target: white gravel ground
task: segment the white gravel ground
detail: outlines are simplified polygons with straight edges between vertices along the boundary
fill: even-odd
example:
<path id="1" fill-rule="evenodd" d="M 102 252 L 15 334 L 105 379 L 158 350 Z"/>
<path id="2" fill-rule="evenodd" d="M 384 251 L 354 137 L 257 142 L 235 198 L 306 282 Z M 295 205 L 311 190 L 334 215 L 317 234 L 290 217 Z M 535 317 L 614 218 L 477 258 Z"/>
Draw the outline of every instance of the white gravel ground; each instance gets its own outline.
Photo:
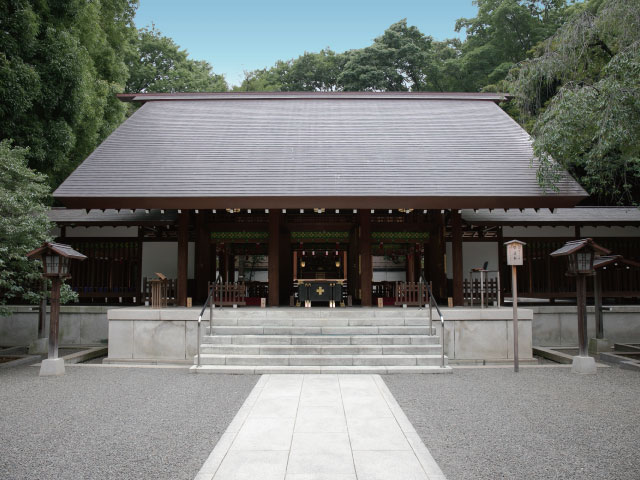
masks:
<path id="1" fill-rule="evenodd" d="M 509 369 L 456 369 L 452 375 L 388 375 L 383 378 L 449 480 L 470 479 L 478 480 L 513 479 L 633 479 L 640 480 L 640 373 L 612 368 L 599 368 L 596 376 L 573 375 L 568 368 L 541 367 L 537 368 L 522 368 L 518 375 Z"/>
<path id="2" fill-rule="evenodd" d="M 136 479 L 185 479 L 192 480 L 257 381 L 258 376 L 214 375 L 192 375 L 186 369 L 144 368 L 121 368 L 90 366 L 67 366 L 65 376 L 56 378 L 40 378 L 36 367 L 22 367 L 0 370 L 0 480 L 37 479 L 74 479 Z"/>

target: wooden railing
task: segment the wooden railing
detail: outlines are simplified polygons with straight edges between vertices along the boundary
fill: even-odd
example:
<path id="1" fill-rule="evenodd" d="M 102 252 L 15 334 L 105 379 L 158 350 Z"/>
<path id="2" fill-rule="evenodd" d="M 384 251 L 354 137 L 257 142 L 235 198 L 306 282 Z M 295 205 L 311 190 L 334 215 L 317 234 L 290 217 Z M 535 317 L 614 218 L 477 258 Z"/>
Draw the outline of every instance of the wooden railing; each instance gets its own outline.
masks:
<path id="1" fill-rule="evenodd" d="M 246 299 L 247 289 L 244 282 L 236 283 L 226 282 L 209 282 L 208 288 L 210 293 L 213 288 L 212 297 L 213 299 L 212 304 L 220 306 L 246 305 Z"/>
<path id="2" fill-rule="evenodd" d="M 425 284 L 421 282 L 396 282 L 395 289 L 395 305 L 420 306 L 428 305 L 429 301 L 428 291 Z"/>
<path id="3" fill-rule="evenodd" d="M 490 306 L 497 305 L 499 301 L 499 283 L 497 278 L 490 278 L 483 281 L 482 283 L 480 279 L 473 279 L 472 281 L 468 279 L 463 279 L 463 295 L 465 305 L 471 306 L 476 305 L 480 306 L 483 299 L 485 306 Z M 482 293 L 482 289 L 484 289 L 484 294 Z"/>
<path id="4" fill-rule="evenodd" d="M 172 305 L 171 306 L 176 305 L 177 289 L 177 279 L 172 279 L 168 278 L 163 281 L 167 283 L 162 287 L 163 298 L 157 300 L 164 306 Z M 144 276 L 142 284 L 143 287 L 142 302 L 151 306 L 153 301 L 152 296 L 151 281 Z"/>

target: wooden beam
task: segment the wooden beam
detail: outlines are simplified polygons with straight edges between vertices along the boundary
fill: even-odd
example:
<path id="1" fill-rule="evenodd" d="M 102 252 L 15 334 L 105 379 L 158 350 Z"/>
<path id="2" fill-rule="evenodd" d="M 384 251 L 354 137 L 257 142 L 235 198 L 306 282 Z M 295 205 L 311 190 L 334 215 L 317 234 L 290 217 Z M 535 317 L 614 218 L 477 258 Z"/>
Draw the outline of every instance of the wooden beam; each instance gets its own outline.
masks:
<path id="1" fill-rule="evenodd" d="M 453 306 L 463 306 L 464 302 L 463 293 L 463 264 L 462 241 L 462 224 L 460 210 L 452 210 L 451 214 L 452 236 L 452 246 L 453 290 Z"/>
<path id="2" fill-rule="evenodd" d="M 178 257 L 177 280 L 177 306 L 186 306 L 187 290 L 188 255 L 188 239 L 189 217 L 189 211 L 183 211 L 179 214 L 178 225 Z"/>
<path id="3" fill-rule="evenodd" d="M 210 232 L 205 221 L 206 213 L 203 210 L 196 215 L 195 250 L 195 266 L 196 302 L 201 303 L 207 299 L 207 287 L 208 283 L 211 279 L 210 274 L 210 265 L 211 261 L 210 250 Z"/>
<path id="4" fill-rule="evenodd" d="M 281 214 L 280 210 L 271 210 L 269 213 L 269 228 L 268 251 L 268 281 L 269 285 L 268 306 L 279 306 L 279 284 L 280 280 L 279 273 L 280 261 L 279 263 L 280 249 L 280 236 Z"/>
<path id="5" fill-rule="evenodd" d="M 372 268 L 371 245 L 371 235 L 370 210 L 359 210 L 359 245 L 360 267 L 360 272 L 361 306 L 372 306 L 372 281 L 373 273 Z"/>

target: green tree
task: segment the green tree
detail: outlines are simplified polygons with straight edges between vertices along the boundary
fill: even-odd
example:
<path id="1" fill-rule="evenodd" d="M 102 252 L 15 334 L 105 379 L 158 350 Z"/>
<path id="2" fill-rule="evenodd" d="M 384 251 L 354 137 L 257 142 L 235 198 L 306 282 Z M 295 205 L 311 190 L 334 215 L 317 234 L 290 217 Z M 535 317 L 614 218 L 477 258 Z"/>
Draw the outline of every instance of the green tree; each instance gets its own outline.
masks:
<path id="1" fill-rule="evenodd" d="M 479 12 L 475 17 L 458 19 L 455 26 L 456 31 L 465 30 L 466 38 L 461 50 L 462 54 L 455 63 L 462 82 L 460 90 L 469 91 L 477 91 L 490 85 L 494 85 L 505 78 L 510 69 L 517 63 L 527 58 L 527 54 L 534 46 L 554 33 L 570 14 L 566 0 L 474 0 Z"/>
<path id="2" fill-rule="evenodd" d="M 596 202 L 604 204 L 638 204 L 640 199 L 640 5 L 636 0 L 592 1 L 542 45 L 538 56 L 523 63 L 511 73 L 510 81 L 515 98 L 525 120 L 529 117 L 536 155 L 540 159 L 539 178 L 543 185 L 553 188 L 560 168 L 565 168 L 582 184 Z"/>
<path id="3" fill-rule="evenodd" d="M 23 148 L 12 147 L 10 141 L 3 139 L 0 143 L 0 316 L 8 313 L 6 306 L 9 302 L 24 301 L 35 303 L 40 299 L 41 269 L 39 263 L 27 259 L 26 254 L 50 238 L 50 232 L 53 225 L 47 218 L 45 203 L 48 199 L 50 190 L 45 176 L 28 168 L 27 164 L 28 150 Z M 62 302 L 76 297 L 67 286 L 61 291 Z"/>
<path id="4" fill-rule="evenodd" d="M 211 65 L 205 61 L 201 61 L 190 59 L 186 50 L 181 49 L 171 38 L 164 36 L 153 26 L 149 28 L 143 28 L 139 29 L 132 48 L 127 55 L 127 63 L 129 74 L 129 78 L 126 84 L 126 91 L 131 93 L 148 92 L 168 93 L 173 92 L 216 92 L 227 91 L 228 87 L 223 75 L 213 73 Z"/>
<path id="5" fill-rule="evenodd" d="M 0 23 L 5 34 L 0 37 L 0 138 L 12 138 L 17 146 L 29 147 L 27 154 L 29 166 L 47 174 L 51 185 L 56 187 L 124 118 L 126 107 L 116 100 L 114 93 L 122 91 L 128 74 L 123 55 L 130 44 L 127 40 L 134 28 L 132 22 L 137 0 L 104 0 L 88 2 L 81 0 L 0 0 Z"/>
<path id="6" fill-rule="evenodd" d="M 391 25 L 381 36 L 376 38 L 371 46 L 358 50 L 347 52 L 347 60 L 342 73 L 338 76 L 338 81 L 346 91 L 391 91 L 424 90 L 428 86 L 427 69 L 432 60 L 432 37 L 423 35 L 415 26 L 407 26 L 406 18 Z"/>

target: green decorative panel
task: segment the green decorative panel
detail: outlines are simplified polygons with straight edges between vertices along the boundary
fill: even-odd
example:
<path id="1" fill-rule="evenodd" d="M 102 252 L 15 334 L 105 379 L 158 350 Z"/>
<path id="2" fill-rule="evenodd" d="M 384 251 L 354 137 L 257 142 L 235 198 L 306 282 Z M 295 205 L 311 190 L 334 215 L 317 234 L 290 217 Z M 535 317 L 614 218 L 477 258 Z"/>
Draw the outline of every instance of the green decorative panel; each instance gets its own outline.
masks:
<path id="1" fill-rule="evenodd" d="M 268 233 L 263 231 L 237 232 L 231 232 L 228 231 L 224 232 L 211 232 L 211 239 L 217 241 L 263 241 L 268 239 Z"/>
<path id="2" fill-rule="evenodd" d="M 371 236 L 374 241 L 381 242 L 423 242 L 429 239 L 429 232 L 372 232 Z"/>
<path id="3" fill-rule="evenodd" d="M 318 241 L 341 240 L 348 241 L 349 237 L 349 232 L 343 231 L 304 231 L 302 232 L 292 232 L 291 235 L 292 240 L 299 241 Z"/>

